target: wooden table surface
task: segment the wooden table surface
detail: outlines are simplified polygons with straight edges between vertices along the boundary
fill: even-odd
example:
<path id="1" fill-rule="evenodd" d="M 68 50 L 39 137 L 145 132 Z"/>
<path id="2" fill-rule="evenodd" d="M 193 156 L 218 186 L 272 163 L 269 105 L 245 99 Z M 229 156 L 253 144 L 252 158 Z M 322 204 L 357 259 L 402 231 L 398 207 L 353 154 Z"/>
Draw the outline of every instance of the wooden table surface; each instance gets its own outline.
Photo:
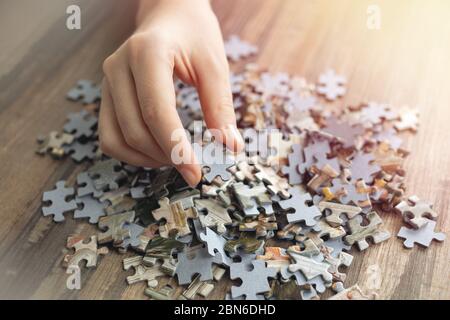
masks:
<path id="1" fill-rule="evenodd" d="M 100 299 L 143 298 L 144 283 L 126 287 L 125 277 L 131 273 L 122 270 L 121 255 L 114 253 L 103 258 L 97 268 L 83 271 L 82 290 L 69 291 L 65 285 L 67 275 L 60 265 L 67 236 L 75 231 L 89 236 L 95 229 L 85 222 L 75 221 L 69 216 L 65 222 L 57 224 L 41 214 L 41 192 L 52 188 L 56 180 L 67 179 L 71 184 L 83 166 L 77 166 L 69 159 L 58 161 L 35 155 L 37 135 L 61 129 L 67 113 L 79 110 L 81 105 L 65 100 L 65 93 L 78 79 L 85 78 L 100 81 L 102 61 L 132 32 L 134 5 L 132 1 L 107 0 L 83 1 L 40 0 L 9 0 L 0 2 L 0 289 L 0 298 L 69 298 Z M 449 202 L 450 198 L 450 131 L 448 127 L 450 116 L 450 19 L 450 2 L 411 0 L 382 1 L 348 0 L 333 1 L 264 0 L 238 1 L 222 0 L 213 2 L 225 36 L 235 33 L 260 47 L 257 64 L 272 71 L 285 71 L 314 80 L 329 66 L 348 76 L 348 93 L 340 105 L 355 104 L 365 100 L 386 102 L 396 106 L 409 105 L 421 109 L 420 131 L 405 143 L 411 154 L 406 163 L 408 193 L 433 202 L 440 215 L 437 228 L 450 236 Z M 408 299 L 450 299 L 450 239 L 442 243 L 434 243 L 428 248 L 403 249 L 401 239 L 393 238 L 362 253 L 355 252 L 355 260 L 348 273 L 347 286 L 357 283 L 364 288 L 370 287 L 375 269 L 380 272 L 382 283 L 378 292 L 381 298 Z M 69 31 L 65 28 L 66 6 L 77 2 L 82 8 L 82 30 Z M 366 25 L 368 4 L 377 3 L 381 11 L 381 30 L 369 30 Z M 383 218 L 392 234 L 402 226 L 400 216 L 384 213 Z M 229 283 L 222 283 L 212 298 L 222 298 Z"/>

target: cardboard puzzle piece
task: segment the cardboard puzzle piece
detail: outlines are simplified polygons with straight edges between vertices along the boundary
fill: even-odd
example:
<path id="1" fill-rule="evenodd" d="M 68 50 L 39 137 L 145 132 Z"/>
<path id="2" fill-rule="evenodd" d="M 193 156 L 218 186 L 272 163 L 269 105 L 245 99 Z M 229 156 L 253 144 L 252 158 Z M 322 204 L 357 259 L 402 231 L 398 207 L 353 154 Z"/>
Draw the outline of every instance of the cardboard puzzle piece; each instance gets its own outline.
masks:
<path id="1" fill-rule="evenodd" d="M 358 142 L 359 138 L 363 135 L 365 131 L 363 127 L 359 125 L 352 125 L 347 122 L 343 122 L 334 116 L 330 116 L 326 121 L 327 124 L 321 131 L 327 134 L 331 135 L 331 137 L 336 139 L 341 142 L 344 148 L 350 148 L 359 146 Z"/>
<path id="2" fill-rule="evenodd" d="M 103 195 L 103 191 L 101 190 L 97 190 L 94 186 L 94 182 L 87 172 L 82 172 L 78 174 L 77 179 L 77 196 L 79 197 L 83 197 L 88 195 L 92 195 L 95 198 L 99 198 Z"/>
<path id="3" fill-rule="evenodd" d="M 238 239 L 232 239 L 227 241 L 224 248 L 226 252 L 233 253 L 237 252 L 240 249 L 242 249 L 244 253 L 254 253 L 259 250 L 264 242 L 263 240 L 260 240 L 253 237 L 249 235 L 245 232 L 241 232 Z"/>
<path id="4" fill-rule="evenodd" d="M 417 109 L 412 109 L 405 107 L 404 107 L 399 110 L 400 118 L 394 125 L 395 129 L 397 129 L 397 131 L 401 131 L 410 130 L 414 132 L 416 132 L 418 128 L 419 123 L 418 116 L 419 113 Z"/>
<path id="5" fill-rule="evenodd" d="M 189 284 L 193 279 L 193 275 L 200 274 L 200 280 L 203 281 L 211 280 L 213 277 L 212 269 L 213 267 L 213 263 L 222 264 L 222 256 L 218 253 L 214 256 L 210 255 L 206 246 L 200 245 L 198 246 L 189 248 L 182 252 L 178 253 L 178 264 L 175 273 L 178 278 L 178 283 L 181 285 Z"/>
<path id="6" fill-rule="evenodd" d="M 93 136 L 95 132 L 94 128 L 97 124 L 98 120 L 96 116 L 92 114 L 85 110 L 81 110 L 80 112 L 74 113 L 70 113 L 67 117 L 68 121 L 63 128 L 65 132 L 73 135 L 77 139 L 85 138 L 89 138 Z"/>
<path id="7" fill-rule="evenodd" d="M 207 248 L 208 252 L 211 256 L 216 256 L 218 252 L 221 255 L 223 264 L 228 266 L 233 262 L 227 255 L 224 250 L 226 239 L 221 236 L 213 231 L 209 228 L 205 228 L 205 232 L 200 232 L 199 237 L 202 242 L 204 242 Z"/>
<path id="8" fill-rule="evenodd" d="M 159 220 L 164 219 L 166 223 L 160 226 L 160 233 L 162 237 L 168 237 L 172 236 L 177 235 L 181 237 L 187 235 L 191 233 L 188 223 L 187 219 L 192 219 L 197 217 L 197 211 L 195 207 L 183 207 L 183 203 L 180 201 L 171 202 L 168 198 L 164 197 L 158 201 L 160 208 L 152 211 L 154 218 L 159 221 Z"/>
<path id="9" fill-rule="evenodd" d="M 85 104 L 89 104 L 97 102 L 101 99 L 101 90 L 100 86 L 95 85 L 92 81 L 88 80 L 79 80 L 74 88 L 70 89 L 66 97 L 70 100 L 76 101 L 81 100 Z"/>
<path id="10" fill-rule="evenodd" d="M 346 92 L 346 88 L 343 86 L 347 83 L 345 77 L 336 74 L 334 70 L 328 69 L 326 72 L 321 74 L 319 78 L 317 89 L 318 94 L 324 95 L 326 99 L 332 101 L 339 97 L 343 96 Z"/>
<path id="11" fill-rule="evenodd" d="M 257 299 L 257 294 L 268 292 L 270 288 L 267 278 L 275 278 L 277 273 L 276 269 L 267 267 L 265 261 L 257 260 L 252 262 L 252 268 L 249 269 L 247 264 L 241 263 L 233 263 L 230 267 L 230 279 L 241 279 L 242 283 L 240 286 L 232 286 L 231 291 L 231 295 L 234 299 L 244 295 L 246 300 L 252 300 Z"/>
<path id="12" fill-rule="evenodd" d="M 325 282 L 332 282 L 332 274 L 328 270 L 330 265 L 323 262 L 319 262 L 315 260 L 308 254 L 303 254 L 295 249 L 289 248 L 287 251 L 292 258 L 295 262 L 290 264 L 288 268 L 289 272 L 295 272 L 300 270 L 307 280 L 310 280 L 320 275 Z"/>
<path id="13" fill-rule="evenodd" d="M 416 229 L 419 229 L 425 226 L 426 222 L 427 224 L 429 220 L 436 220 L 439 214 L 433 210 L 432 205 L 426 202 L 421 200 L 416 196 L 412 196 L 405 200 L 404 200 L 397 205 L 395 209 L 402 214 L 404 221 Z"/>
<path id="14" fill-rule="evenodd" d="M 327 223 L 334 227 L 343 225 L 344 221 L 340 216 L 344 213 L 349 219 L 353 218 L 361 212 L 361 208 L 356 206 L 346 205 L 338 203 L 333 202 L 321 201 L 318 205 L 319 210 L 325 214 L 325 219 Z"/>
<path id="15" fill-rule="evenodd" d="M 256 231 L 256 237 L 266 237 L 269 231 L 274 231 L 278 229 L 277 221 L 275 215 L 269 215 L 261 214 L 255 219 L 247 218 L 243 221 L 239 223 L 239 231 Z"/>
<path id="16" fill-rule="evenodd" d="M 289 134 L 287 138 L 284 138 L 283 134 L 279 131 L 274 131 L 269 134 L 268 139 L 268 147 L 275 152 L 271 155 L 268 160 L 268 164 L 278 166 L 287 164 L 289 156 L 292 150 L 291 149 L 292 145 L 298 144 L 302 144 L 304 137 L 300 135 L 296 134 Z"/>
<path id="17" fill-rule="evenodd" d="M 339 271 L 339 268 L 343 266 L 349 268 L 353 260 L 353 256 L 345 252 L 341 252 L 335 256 L 331 255 L 334 249 L 325 245 L 320 246 L 320 250 L 324 257 L 324 262 L 330 265 L 328 271 L 332 274 L 334 282 L 345 282 L 346 274 Z"/>
<path id="18" fill-rule="evenodd" d="M 375 244 L 382 242 L 390 238 L 391 234 L 383 228 L 383 222 L 376 212 L 372 211 L 367 216 L 368 221 L 369 219 L 369 224 L 365 226 L 361 225 L 362 221 L 362 217 L 358 216 L 348 221 L 348 226 L 350 231 L 349 235 L 345 236 L 345 241 L 350 245 L 356 243 L 360 251 L 367 249 L 369 245 L 366 238 L 371 238 Z"/>
<path id="19" fill-rule="evenodd" d="M 145 228 L 135 223 L 126 223 L 123 228 L 129 230 L 130 237 L 129 238 L 125 238 L 121 244 L 119 246 L 119 252 L 124 253 L 126 252 L 129 246 L 133 247 L 134 248 L 138 247 L 141 243 L 140 235 L 143 233 Z"/>
<path id="20" fill-rule="evenodd" d="M 205 298 L 208 297 L 214 288 L 214 284 L 213 281 L 200 281 L 200 275 L 197 275 L 194 279 L 178 298 L 178 300 L 186 299 L 190 300 L 193 299 L 198 295 Z M 213 278 L 214 281 L 220 281 L 222 278 L 226 271 L 225 269 L 220 267 L 214 264 L 212 268 Z"/>
<path id="21" fill-rule="evenodd" d="M 78 266 L 82 260 L 86 261 L 86 267 L 94 267 L 97 265 L 98 255 L 106 255 L 108 252 L 108 247 L 97 248 L 97 236 L 91 236 L 86 244 L 85 241 L 87 239 L 82 236 L 78 235 L 73 235 L 68 237 L 67 242 L 67 248 L 76 250 L 74 254 L 66 254 L 63 259 L 63 264 L 66 268 L 73 265 Z"/>
<path id="22" fill-rule="evenodd" d="M 265 247 L 264 250 L 264 255 L 257 255 L 256 258 L 258 260 L 262 260 L 266 261 L 267 267 L 270 268 L 274 268 L 279 272 L 283 267 L 287 267 L 290 263 L 290 256 L 286 253 L 286 249 L 285 249 L 278 247 Z"/>
<path id="23" fill-rule="evenodd" d="M 256 54 L 258 50 L 256 46 L 242 40 L 236 35 L 231 35 L 225 43 L 225 51 L 228 58 L 232 61 L 237 61 L 250 56 Z"/>
<path id="24" fill-rule="evenodd" d="M 128 211 L 132 211 L 135 207 L 137 203 L 137 201 L 129 196 L 130 190 L 128 187 L 121 187 L 121 188 L 104 193 L 100 198 L 101 201 L 107 203 L 105 210 L 107 215 L 111 215 Z"/>
<path id="25" fill-rule="evenodd" d="M 157 287 L 158 283 L 157 277 L 166 275 L 160 269 L 160 262 L 151 267 L 148 267 L 142 264 L 142 256 L 134 256 L 127 258 L 123 259 L 123 266 L 124 270 L 128 270 L 131 268 L 133 268 L 135 272 L 133 275 L 127 276 L 126 280 L 129 285 L 142 281 L 147 281 L 147 286 L 153 288 Z"/>
<path id="26" fill-rule="evenodd" d="M 253 182 L 256 180 L 255 171 L 256 169 L 254 165 L 250 164 L 246 161 L 238 161 L 236 165 L 230 168 L 230 170 L 236 178 L 237 181 L 245 182 Z"/>
<path id="27" fill-rule="evenodd" d="M 278 175 L 276 171 L 272 167 L 266 166 L 256 163 L 255 165 L 257 172 L 255 175 L 258 181 L 267 184 L 267 188 L 269 192 L 273 195 L 277 195 L 284 199 L 288 199 L 290 195 L 288 191 L 290 187 L 287 179 Z"/>
<path id="28" fill-rule="evenodd" d="M 301 233 L 303 229 L 301 225 L 298 223 L 288 223 L 283 227 L 279 230 L 278 230 L 276 234 L 278 239 L 285 240 L 292 240 Z"/>
<path id="29" fill-rule="evenodd" d="M 226 232 L 226 226 L 231 224 L 232 222 L 231 218 L 226 208 L 218 201 L 214 199 L 195 199 L 195 205 L 199 213 L 198 212 L 199 219 L 203 227 L 215 228 L 220 235 Z M 204 210 L 206 214 L 202 213 Z"/>
<path id="30" fill-rule="evenodd" d="M 64 133 L 60 133 L 55 131 L 51 131 L 47 136 L 38 137 L 39 148 L 36 151 L 37 154 L 43 155 L 47 153 L 51 154 L 55 158 L 62 158 L 66 154 L 65 146 L 72 144 L 74 140 L 74 136 L 70 134 Z"/>
<path id="31" fill-rule="evenodd" d="M 89 176 L 93 179 L 95 188 L 98 190 L 104 190 L 107 188 L 114 190 L 119 188 L 119 182 L 126 179 L 127 175 L 122 169 L 120 161 L 113 159 L 98 161 L 92 166 L 88 169 Z"/>
<path id="32" fill-rule="evenodd" d="M 287 191 L 291 194 L 291 198 L 279 201 L 280 207 L 286 210 L 293 209 L 293 213 L 287 213 L 287 219 L 289 223 L 299 222 L 304 221 L 306 226 L 314 226 L 317 222 L 316 218 L 320 217 L 321 213 L 318 208 L 314 205 L 309 205 L 308 202 L 312 202 L 312 196 L 308 193 L 301 193 L 300 189 L 296 188 L 292 188 Z"/>
<path id="33" fill-rule="evenodd" d="M 288 165 L 282 167 L 282 173 L 288 176 L 290 185 L 296 185 L 302 183 L 303 179 L 302 174 L 299 172 L 298 167 L 299 163 L 303 162 L 303 152 L 301 144 L 292 144 L 292 150 L 288 156 Z"/>
<path id="34" fill-rule="evenodd" d="M 381 168 L 374 162 L 375 159 L 373 155 L 370 153 L 357 152 L 351 161 L 350 172 L 351 170 L 351 182 L 355 182 L 362 179 L 366 183 L 372 183 L 374 179 L 374 175 L 380 172 Z"/>
<path id="35" fill-rule="evenodd" d="M 78 141 L 76 141 L 71 144 L 72 145 L 64 146 L 65 153 L 70 154 L 70 156 L 74 161 L 79 163 L 84 161 L 87 160 L 91 160 L 95 158 L 96 157 L 97 143 L 92 141 L 89 141 L 85 143 L 82 143 Z"/>
<path id="36" fill-rule="evenodd" d="M 75 210 L 74 215 L 74 219 L 83 218 L 89 218 L 89 223 L 96 224 L 99 220 L 99 218 L 105 215 L 105 210 L 106 204 L 102 202 L 95 198 L 88 196 L 82 197 L 76 197 L 75 201 L 77 204 L 82 206 L 82 208 Z"/>
<path id="37" fill-rule="evenodd" d="M 419 229 L 411 229 L 404 227 L 402 227 L 397 235 L 400 239 L 401 238 L 405 239 L 404 246 L 409 249 L 413 248 L 414 244 L 418 244 L 422 246 L 427 247 L 430 245 L 432 240 L 444 241 L 446 237 L 444 233 L 435 232 L 436 221 L 430 220 L 421 228 Z"/>
<path id="38" fill-rule="evenodd" d="M 246 216 L 256 216 L 259 214 L 258 207 L 269 208 L 272 203 L 272 201 L 266 187 L 263 183 L 256 184 L 252 186 L 245 185 L 241 182 L 237 182 L 232 185 L 232 189 L 234 193 Z"/>
<path id="39" fill-rule="evenodd" d="M 67 201 L 67 197 L 74 196 L 75 192 L 73 188 L 65 188 L 65 181 L 61 180 L 56 183 L 56 188 L 53 190 L 44 192 L 42 198 L 44 202 L 50 202 L 50 206 L 42 207 L 42 211 L 44 216 L 53 215 L 53 220 L 56 222 L 60 222 L 64 220 L 64 213 L 77 209 L 77 205 L 75 200 L 71 200 Z"/>
<path id="40" fill-rule="evenodd" d="M 104 231 L 98 234 L 98 242 L 102 244 L 102 243 L 113 242 L 113 246 L 119 246 L 125 239 L 130 237 L 130 229 L 125 228 L 125 224 L 133 222 L 135 217 L 135 212 L 133 211 L 123 213 L 109 216 L 104 216 L 99 219 L 98 227 Z"/>

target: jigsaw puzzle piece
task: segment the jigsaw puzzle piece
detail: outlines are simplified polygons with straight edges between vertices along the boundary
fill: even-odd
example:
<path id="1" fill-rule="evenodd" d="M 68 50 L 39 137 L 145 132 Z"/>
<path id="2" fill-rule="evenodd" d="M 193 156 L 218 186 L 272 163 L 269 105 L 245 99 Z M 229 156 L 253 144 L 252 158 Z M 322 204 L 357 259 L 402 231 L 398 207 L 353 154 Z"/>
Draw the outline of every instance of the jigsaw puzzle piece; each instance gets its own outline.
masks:
<path id="1" fill-rule="evenodd" d="M 77 204 L 75 200 L 71 200 L 67 201 L 67 197 L 74 196 L 75 193 L 73 188 L 65 188 L 65 181 L 61 180 L 56 183 L 56 187 L 54 190 L 43 192 L 43 202 L 50 202 L 50 205 L 42 208 L 43 216 L 53 215 L 53 220 L 56 222 L 60 222 L 64 220 L 64 213 L 77 209 Z"/>

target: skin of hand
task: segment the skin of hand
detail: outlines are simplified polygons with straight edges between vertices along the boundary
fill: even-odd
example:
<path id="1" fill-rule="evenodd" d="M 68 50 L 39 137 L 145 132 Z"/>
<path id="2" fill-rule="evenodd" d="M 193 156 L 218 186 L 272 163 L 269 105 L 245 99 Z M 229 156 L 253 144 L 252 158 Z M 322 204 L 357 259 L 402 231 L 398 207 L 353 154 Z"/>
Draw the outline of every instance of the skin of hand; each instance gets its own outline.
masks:
<path id="1" fill-rule="evenodd" d="M 219 25 L 208 0 L 142 0 L 138 10 L 136 31 L 111 55 L 104 61 L 103 68 L 105 76 L 102 86 L 102 98 L 99 121 L 99 139 L 102 152 L 121 161 L 134 165 L 153 168 L 174 164 L 171 160 L 171 152 L 174 147 L 180 148 L 184 158 L 189 160 L 175 166 L 189 185 L 196 186 L 201 178 L 201 170 L 187 136 L 177 141 L 172 141 L 171 136 L 175 130 L 184 130 L 176 110 L 176 101 L 173 77 L 175 75 L 184 82 L 197 88 L 205 121 L 209 129 L 219 130 L 222 134 L 221 141 L 231 150 L 237 152 L 243 148 L 244 143 L 237 129 L 229 78 L 229 68 Z"/>

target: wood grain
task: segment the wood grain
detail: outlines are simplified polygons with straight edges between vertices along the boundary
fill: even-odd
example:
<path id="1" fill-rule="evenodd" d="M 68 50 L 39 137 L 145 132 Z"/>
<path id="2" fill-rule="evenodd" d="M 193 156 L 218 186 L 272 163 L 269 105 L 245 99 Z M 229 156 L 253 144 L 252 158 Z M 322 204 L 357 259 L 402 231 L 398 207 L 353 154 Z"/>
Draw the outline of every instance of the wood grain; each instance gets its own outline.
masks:
<path id="1" fill-rule="evenodd" d="M 83 271 L 81 291 L 66 290 L 66 276 L 60 264 L 67 236 L 75 231 L 87 235 L 94 233 L 94 227 L 68 217 L 64 223 L 55 224 L 40 213 L 42 192 L 51 188 L 59 179 L 67 179 L 70 184 L 82 167 L 74 165 L 71 160 L 59 161 L 34 155 L 36 136 L 62 127 L 67 113 L 78 110 L 80 105 L 65 100 L 64 94 L 80 77 L 100 81 L 102 61 L 132 32 L 135 2 L 114 0 L 78 1 L 42 0 L 9 0 L 0 2 L 0 191 L 0 298 L 66 299 L 142 299 L 144 285 L 126 286 L 125 277 L 129 274 L 122 270 L 121 260 L 124 256 L 114 253 L 105 257 L 96 269 Z M 344 0 L 340 1 L 256 0 L 239 1 L 221 0 L 212 2 L 226 36 L 235 33 L 260 47 L 257 64 L 272 71 L 285 71 L 315 80 L 323 69 L 331 67 L 348 76 L 348 94 L 338 105 L 354 105 L 366 100 L 386 102 L 396 106 L 409 105 L 421 109 L 421 122 L 418 134 L 407 140 L 406 146 L 412 152 L 406 163 L 408 194 L 415 194 L 434 203 L 439 215 L 438 228 L 450 236 L 449 202 L 450 198 L 450 132 L 448 128 L 450 116 L 450 63 L 448 58 L 450 54 L 450 3 L 446 1 L 395 0 L 391 1 Z M 416 248 L 412 250 L 403 249 L 401 241 L 395 237 L 362 253 L 356 252 L 346 285 L 357 283 L 364 288 L 370 287 L 373 270 L 379 270 L 382 278 L 381 287 L 378 292 L 381 298 L 406 299 L 450 299 L 450 240 L 441 244 L 433 243 L 429 249 Z M 65 28 L 65 8 L 75 2 L 82 7 L 82 31 L 70 31 Z M 370 30 L 366 27 L 367 7 L 375 2 L 381 9 L 382 21 L 380 30 Z M 400 218 L 393 214 L 383 214 L 387 227 L 393 234 L 401 227 Z M 224 282 L 211 298 L 222 298 L 230 283 Z"/>

